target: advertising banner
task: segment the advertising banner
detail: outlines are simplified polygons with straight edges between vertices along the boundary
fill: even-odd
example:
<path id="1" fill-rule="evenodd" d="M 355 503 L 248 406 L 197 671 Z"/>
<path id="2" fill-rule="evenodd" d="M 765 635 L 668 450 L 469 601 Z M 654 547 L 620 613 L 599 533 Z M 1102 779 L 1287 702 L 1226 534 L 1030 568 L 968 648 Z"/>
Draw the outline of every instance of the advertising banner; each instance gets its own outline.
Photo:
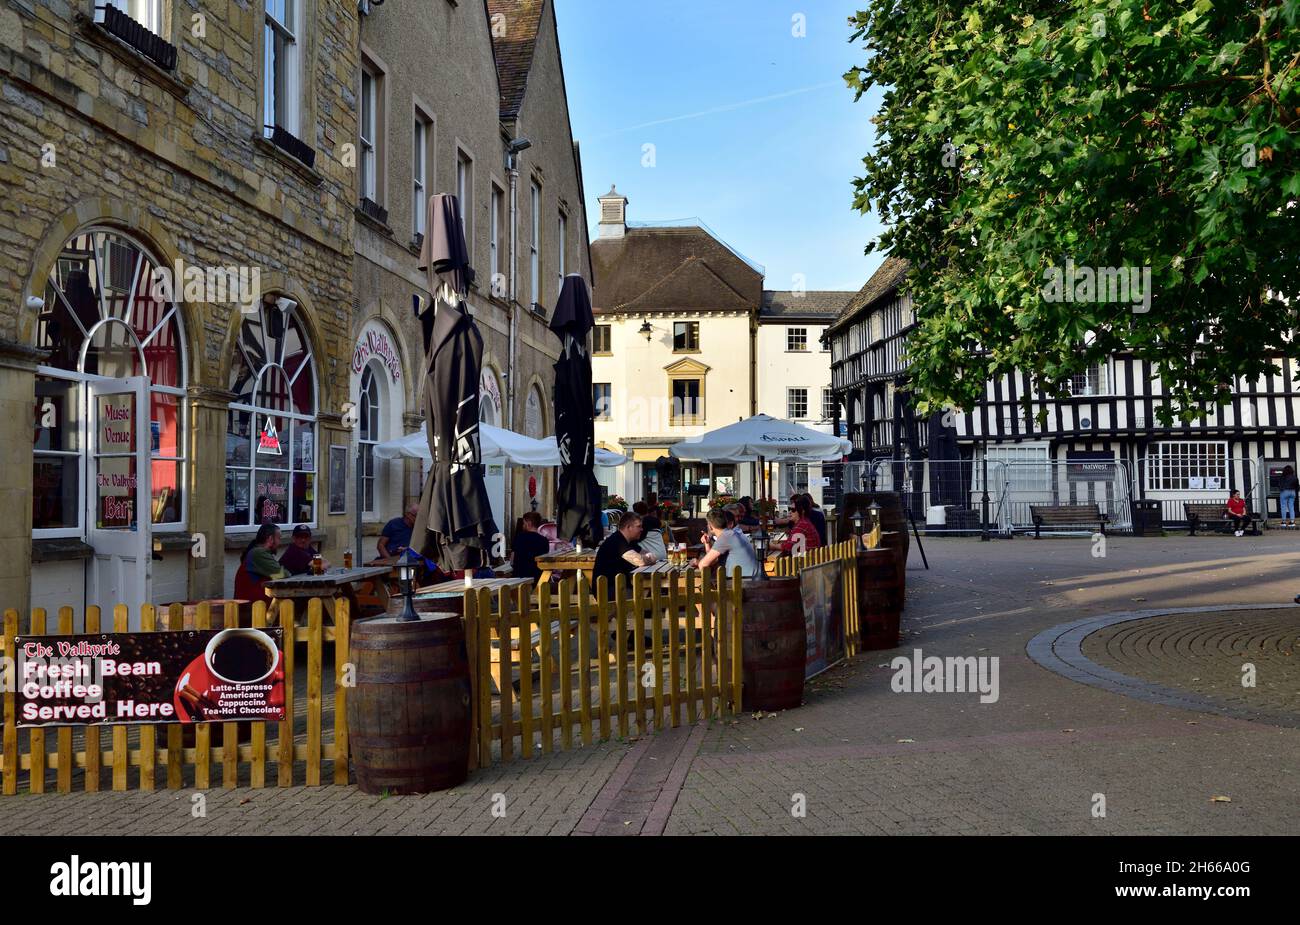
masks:
<path id="1" fill-rule="evenodd" d="M 807 655 L 805 679 L 813 677 L 845 657 L 845 633 L 843 607 L 842 580 L 844 565 L 843 561 L 833 561 L 802 569 L 799 574 L 802 602 L 807 630 Z"/>
<path id="2" fill-rule="evenodd" d="M 16 718 L 18 727 L 284 720 L 283 628 L 242 628 L 202 631 L 23 636 L 15 637 L 15 668 Z"/>

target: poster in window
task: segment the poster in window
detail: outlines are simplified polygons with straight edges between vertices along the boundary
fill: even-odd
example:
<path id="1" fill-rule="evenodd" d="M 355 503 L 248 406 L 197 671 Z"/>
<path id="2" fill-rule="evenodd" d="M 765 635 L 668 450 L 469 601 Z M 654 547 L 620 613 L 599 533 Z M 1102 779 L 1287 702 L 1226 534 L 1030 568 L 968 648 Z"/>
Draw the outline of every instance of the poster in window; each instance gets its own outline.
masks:
<path id="1" fill-rule="evenodd" d="M 1205 484 L 1206 489 L 1211 490 L 1220 490 L 1220 478 L 1216 477 L 1206 477 Z"/>
<path id="2" fill-rule="evenodd" d="M 346 514 L 346 503 L 347 491 L 346 480 L 348 451 L 347 446 L 331 445 L 329 449 L 329 514 Z"/>
<path id="3" fill-rule="evenodd" d="M 1188 477 L 1188 488 L 1191 490 L 1201 490 L 1205 488 L 1205 479 L 1202 477 Z"/>

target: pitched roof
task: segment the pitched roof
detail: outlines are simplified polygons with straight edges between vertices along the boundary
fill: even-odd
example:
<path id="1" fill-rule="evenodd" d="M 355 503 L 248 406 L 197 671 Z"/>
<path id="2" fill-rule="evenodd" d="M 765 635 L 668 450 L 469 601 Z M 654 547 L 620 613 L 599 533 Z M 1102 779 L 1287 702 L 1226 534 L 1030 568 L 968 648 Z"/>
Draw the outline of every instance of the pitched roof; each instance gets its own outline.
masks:
<path id="1" fill-rule="evenodd" d="M 596 312 L 635 311 L 757 310 L 762 300 L 762 275 L 709 232 L 698 226 L 680 227 L 628 227 L 620 238 L 598 238 L 591 243 L 593 281 L 592 306 Z"/>
<path id="2" fill-rule="evenodd" d="M 490 21 L 500 94 L 500 118 L 507 121 L 517 116 L 522 105 L 540 26 L 545 0 L 486 0 Z M 504 34 L 498 35 L 498 23 L 504 27 Z"/>
<path id="3" fill-rule="evenodd" d="M 764 290 L 763 303 L 759 313 L 760 324 L 764 320 L 787 319 L 807 319 L 828 321 L 838 316 L 855 293 L 851 291 L 780 291 Z"/>
<path id="4" fill-rule="evenodd" d="M 865 309 L 886 296 L 892 297 L 893 293 L 904 280 L 910 265 L 905 259 L 889 256 L 872 275 L 864 285 L 849 301 L 843 308 L 835 320 L 827 329 L 828 334 L 843 326 Z"/>

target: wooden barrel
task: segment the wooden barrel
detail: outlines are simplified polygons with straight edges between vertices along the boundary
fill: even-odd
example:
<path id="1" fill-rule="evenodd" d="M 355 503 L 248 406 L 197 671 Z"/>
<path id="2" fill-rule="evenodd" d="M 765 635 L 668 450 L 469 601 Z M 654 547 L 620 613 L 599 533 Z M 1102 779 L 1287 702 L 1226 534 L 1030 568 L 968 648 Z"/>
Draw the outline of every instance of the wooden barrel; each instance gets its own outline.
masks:
<path id="1" fill-rule="evenodd" d="M 902 496 L 897 492 L 851 492 L 844 495 L 839 510 L 839 536 L 848 536 L 852 531 L 851 515 L 858 510 L 863 511 L 866 522 L 865 530 L 869 532 L 871 525 L 868 508 L 874 502 L 880 506 L 880 521 L 882 532 L 882 545 L 900 550 L 897 565 L 899 572 L 899 586 L 905 590 L 906 578 L 906 566 L 910 545 L 910 523 L 903 505 Z"/>
<path id="2" fill-rule="evenodd" d="M 453 613 L 429 614 L 418 621 L 403 622 L 390 615 L 353 622 L 349 652 L 356 667 L 355 687 L 348 697 L 348 720 L 352 763 L 359 789 L 367 794 L 411 794 L 447 789 L 464 781 L 468 774 L 471 723 L 469 675 L 462 618 Z"/>
<path id="3" fill-rule="evenodd" d="M 897 569 L 898 552 L 895 548 L 883 547 L 870 550 L 860 550 L 857 554 L 857 592 L 860 647 L 865 650 L 892 649 L 900 644 L 900 622 L 904 596 Z"/>
<path id="4" fill-rule="evenodd" d="M 798 577 L 788 577 L 743 582 L 742 667 L 743 682 L 742 709 L 771 711 L 795 708 L 801 705 L 807 656 L 806 628 Z"/>

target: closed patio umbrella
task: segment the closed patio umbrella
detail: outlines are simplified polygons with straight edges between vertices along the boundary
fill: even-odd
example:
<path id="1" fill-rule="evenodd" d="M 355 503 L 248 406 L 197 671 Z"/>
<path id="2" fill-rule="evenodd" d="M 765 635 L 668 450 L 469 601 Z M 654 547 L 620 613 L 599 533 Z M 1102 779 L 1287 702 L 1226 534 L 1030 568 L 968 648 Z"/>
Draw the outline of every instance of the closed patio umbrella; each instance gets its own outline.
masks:
<path id="1" fill-rule="evenodd" d="M 555 366 L 556 439 L 560 453 L 560 469 L 556 491 L 558 536 L 563 539 L 586 538 L 594 544 L 601 537 L 600 516 L 601 489 L 594 475 L 594 407 L 592 389 L 591 357 L 587 347 L 587 336 L 594 323 L 586 281 L 576 273 L 565 277 L 550 326 L 561 342 L 561 355 Z"/>
<path id="2" fill-rule="evenodd" d="M 428 275 L 428 289 L 435 295 L 421 315 L 425 346 L 425 360 L 421 394 L 428 444 L 432 448 L 433 462 L 421 496 L 419 512 L 412 534 L 412 544 L 445 571 L 472 569 L 485 563 L 497 528 L 492 517 L 480 453 L 478 396 L 483 340 L 464 301 L 473 272 L 469 265 L 455 196 L 440 193 L 429 198 L 427 231 L 422 248 L 420 266 Z"/>

